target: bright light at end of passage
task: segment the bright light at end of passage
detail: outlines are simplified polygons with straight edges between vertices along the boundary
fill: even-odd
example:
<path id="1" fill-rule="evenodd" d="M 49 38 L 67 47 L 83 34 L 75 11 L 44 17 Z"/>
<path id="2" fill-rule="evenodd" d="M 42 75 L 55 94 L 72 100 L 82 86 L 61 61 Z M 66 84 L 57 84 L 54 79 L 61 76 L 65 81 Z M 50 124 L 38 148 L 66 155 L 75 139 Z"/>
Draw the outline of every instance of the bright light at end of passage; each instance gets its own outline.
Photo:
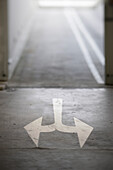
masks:
<path id="1" fill-rule="evenodd" d="M 100 1 L 98 0 L 39 0 L 38 3 L 40 7 L 93 7 Z"/>

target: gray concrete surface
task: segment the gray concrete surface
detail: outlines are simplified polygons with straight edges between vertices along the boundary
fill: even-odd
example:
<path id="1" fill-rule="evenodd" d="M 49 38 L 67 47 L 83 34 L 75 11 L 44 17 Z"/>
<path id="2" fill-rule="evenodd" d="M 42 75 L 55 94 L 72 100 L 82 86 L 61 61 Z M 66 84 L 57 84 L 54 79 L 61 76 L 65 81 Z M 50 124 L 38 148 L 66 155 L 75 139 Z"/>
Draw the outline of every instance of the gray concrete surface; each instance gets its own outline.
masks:
<path id="1" fill-rule="evenodd" d="M 82 52 L 76 38 L 75 38 L 73 33 L 64 14 L 64 9 L 40 9 L 34 24 L 33 25 L 30 36 L 23 53 L 22 57 L 14 74 L 8 85 L 10 87 L 62 87 L 66 88 L 85 87 L 97 87 L 98 84 L 92 75 L 85 60 Z M 94 9 L 80 10 L 76 11 L 81 18 L 83 23 L 101 51 L 104 56 L 104 50 L 103 40 L 104 36 L 103 31 L 103 13 L 102 15 L 103 7 Z M 80 32 L 84 40 L 87 49 L 97 69 L 103 80 L 104 80 L 104 67 L 100 63 L 95 53 L 92 48 L 87 41 L 85 36 Z M 95 19 L 93 25 L 91 21 L 93 18 Z"/>
<path id="2" fill-rule="evenodd" d="M 113 170 L 113 164 L 112 159 L 113 157 L 113 109 L 113 89 L 97 88 L 93 88 L 89 89 L 89 87 L 101 87 L 96 81 L 92 75 L 85 60 L 84 55 L 76 38 L 75 38 L 71 28 L 64 14 L 63 9 L 42 9 L 38 11 L 38 15 L 32 28 L 30 36 L 25 48 L 21 59 L 12 78 L 8 83 L 9 88 L 5 91 L 0 91 L 0 169 L 3 170 L 70 170 Z M 57 131 L 49 133 L 40 133 L 39 147 L 37 148 L 29 136 L 24 128 L 26 125 L 43 116 L 42 126 L 51 125 L 54 121 L 52 98 L 63 98 L 63 124 L 70 126 L 76 126 L 74 122 L 74 117 L 91 126 L 94 128 L 82 149 L 80 148 L 78 134 L 64 133 Z M 103 54 L 103 19 L 102 6 L 94 9 L 80 10 L 76 11 L 84 25 Z M 82 38 L 94 64 L 101 77 L 104 79 L 104 66 L 101 65 L 93 49 L 87 40 L 87 37 L 80 31 Z M 42 87 L 38 88 L 19 88 L 21 87 Z M 93 17 L 94 22 L 91 22 Z"/>
<path id="3" fill-rule="evenodd" d="M 0 92 L 0 157 L 0 169 L 5 170 L 48 170 L 76 170 L 107 170 L 105 169 L 113 170 L 113 164 L 112 160 L 113 156 L 113 103 L 112 105 L 113 97 L 113 89 L 48 89 L 8 89 L 8 90 Z M 63 123 L 70 126 L 70 125 L 74 126 L 74 117 L 75 117 L 86 123 L 94 128 L 93 132 L 90 136 L 82 149 L 80 149 L 78 138 L 76 134 L 62 133 L 57 131 L 50 133 L 41 133 L 39 144 L 39 148 L 36 148 L 34 144 L 26 132 L 24 126 L 36 119 L 37 119 L 43 116 L 43 125 L 48 125 L 53 123 L 54 119 L 53 115 L 52 100 L 54 98 L 63 98 Z"/>

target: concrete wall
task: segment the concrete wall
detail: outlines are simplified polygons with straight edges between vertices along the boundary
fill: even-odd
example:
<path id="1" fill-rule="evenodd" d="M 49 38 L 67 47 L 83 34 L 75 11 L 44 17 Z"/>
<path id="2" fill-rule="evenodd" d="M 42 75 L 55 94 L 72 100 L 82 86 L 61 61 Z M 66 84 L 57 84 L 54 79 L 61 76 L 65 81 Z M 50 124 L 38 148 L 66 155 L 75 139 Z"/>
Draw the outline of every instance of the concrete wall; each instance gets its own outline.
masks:
<path id="1" fill-rule="evenodd" d="M 8 57 L 8 47 L 7 36 L 8 38 L 7 34 L 8 36 L 7 32 L 8 34 L 7 25 L 7 0 L 0 0 L 0 81 L 6 81 L 8 76 L 8 67 L 7 63 Z"/>
<path id="2" fill-rule="evenodd" d="M 113 5 L 111 5 L 107 3 L 106 2 L 105 9 L 105 49 L 106 65 L 105 70 L 106 84 L 109 85 L 113 85 Z"/>
<path id="3" fill-rule="evenodd" d="M 22 51 L 27 40 L 30 28 L 31 24 L 32 25 L 34 14 L 35 16 L 35 11 L 36 9 L 34 5 L 34 0 L 8 0 L 8 28 L 9 50 L 9 57 L 8 61 L 9 65 L 9 76 L 10 78 L 20 58 Z"/>

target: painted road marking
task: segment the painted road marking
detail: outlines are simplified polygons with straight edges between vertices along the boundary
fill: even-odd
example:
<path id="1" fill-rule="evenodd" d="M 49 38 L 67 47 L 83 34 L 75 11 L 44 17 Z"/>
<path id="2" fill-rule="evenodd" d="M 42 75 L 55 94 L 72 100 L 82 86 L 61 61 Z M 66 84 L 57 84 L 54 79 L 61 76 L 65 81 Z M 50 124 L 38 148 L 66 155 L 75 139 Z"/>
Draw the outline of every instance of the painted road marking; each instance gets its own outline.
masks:
<path id="1" fill-rule="evenodd" d="M 88 50 L 87 49 L 87 48 L 83 39 L 78 28 L 77 29 L 77 25 L 75 25 L 75 23 L 73 19 L 73 14 L 70 10 L 66 9 L 65 8 L 64 13 L 72 30 L 75 36 L 76 40 L 77 40 L 83 54 L 86 62 L 93 76 L 99 85 L 100 84 L 104 84 L 104 82 L 99 73 L 92 60 Z"/>
<path id="2" fill-rule="evenodd" d="M 87 30 L 85 26 L 77 13 L 78 12 L 74 12 L 76 11 L 72 9 L 70 10 L 74 13 L 73 14 L 74 19 L 78 26 L 80 30 L 85 36 L 85 37 L 87 40 L 89 44 L 89 46 L 90 44 L 92 48 L 98 58 L 100 62 L 104 67 L 105 63 L 105 59 L 104 56 L 95 42 L 88 31 Z"/>
<path id="3" fill-rule="evenodd" d="M 87 140 L 89 136 L 93 130 L 93 127 L 90 126 L 76 118 L 74 118 L 75 124 L 77 126 L 69 126 L 63 125 L 62 120 L 62 99 L 56 98 L 54 99 L 53 100 L 53 107 L 55 123 L 50 125 L 44 126 L 42 126 L 42 117 L 39 118 L 24 127 L 27 132 L 37 147 L 39 142 L 40 133 L 43 132 L 47 133 L 48 132 L 52 132 L 56 130 L 61 132 L 68 133 L 77 133 L 79 141 L 80 147 L 82 148 Z"/>

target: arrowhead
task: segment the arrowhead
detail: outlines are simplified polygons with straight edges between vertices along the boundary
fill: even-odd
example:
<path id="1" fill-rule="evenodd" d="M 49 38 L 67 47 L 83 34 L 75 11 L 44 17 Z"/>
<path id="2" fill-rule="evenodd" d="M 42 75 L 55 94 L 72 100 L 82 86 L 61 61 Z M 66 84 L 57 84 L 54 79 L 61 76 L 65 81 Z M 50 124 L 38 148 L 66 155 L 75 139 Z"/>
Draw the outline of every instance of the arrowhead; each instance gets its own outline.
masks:
<path id="1" fill-rule="evenodd" d="M 37 119 L 24 127 L 27 132 L 37 147 L 38 147 L 38 145 L 40 133 L 42 121 L 42 117 L 38 119 Z"/>
<path id="2" fill-rule="evenodd" d="M 77 132 L 79 140 L 80 146 L 82 148 L 89 136 L 93 130 L 93 127 L 92 127 L 81 121 L 76 118 L 74 118 Z"/>

